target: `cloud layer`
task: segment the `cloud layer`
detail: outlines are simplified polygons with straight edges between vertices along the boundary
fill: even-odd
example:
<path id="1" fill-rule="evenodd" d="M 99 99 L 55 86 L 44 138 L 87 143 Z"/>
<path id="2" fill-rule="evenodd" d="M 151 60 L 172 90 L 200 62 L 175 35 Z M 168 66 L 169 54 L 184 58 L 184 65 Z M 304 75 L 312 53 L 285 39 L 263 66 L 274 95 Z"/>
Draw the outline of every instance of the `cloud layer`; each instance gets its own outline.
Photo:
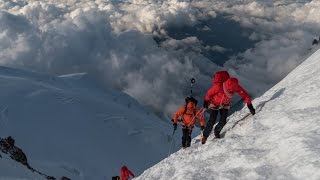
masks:
<path id="1" fill-rule="evenodd" d="M 320 2 L 315 0 L 302 2 L 284 1 L 255 1 L 251 0 L 239 1 L 206 0 L 186 1 L 167 0 L 169 1 L 143 0 L 115 1 L 98 0 L 94 1 L 84 0 L 80 1 L 74 0 L 21 1 L 4 0 L 0 2 L 0 63 L 3 65 L 26 68 L 37 71 L 49 72 L 58 75 L 79 72 L 88 72 L 100 85 L 116 88 L 131 95 L 143 104 L 158 112 L 164 112 L 170 114 L 183 102 L 183 97 L 189 93 L 189 79 L 194 76 L 198 81 L 194 91 L 201 97 L 205 91 L 211 84 L 211 77 L 213 72 L 222 68 L 229 70 L 233 75 L 238 77 L 249 92 L 255 95 L 260 94 L 282 78 L 302 61 L 309 52 L 312 40 L 320 35 L 320 11 Z M 220 44 L 209 46 L 194 36 L 187 37 L 183 39 L 174 39 L 168 35 L 168 28 L 182 29 L 187 26 L 191 27 L 216 17 L 222 13 L 228 18 L 238 22 L 242 27 L 251 29 L 254 33 L 243 35 L 257 43 L 253 47 L 226 60 L 223 67 L 215 64 L 215 59 L 208 59 L 203 52 L 220 53 L 230 51 Z M 156 43 L 155 37 L 163 39 L 160 43 Z M 201 31 L 211 31 L 205 25 Z M 226 29 L 226 34 L 233 29 Z"/>

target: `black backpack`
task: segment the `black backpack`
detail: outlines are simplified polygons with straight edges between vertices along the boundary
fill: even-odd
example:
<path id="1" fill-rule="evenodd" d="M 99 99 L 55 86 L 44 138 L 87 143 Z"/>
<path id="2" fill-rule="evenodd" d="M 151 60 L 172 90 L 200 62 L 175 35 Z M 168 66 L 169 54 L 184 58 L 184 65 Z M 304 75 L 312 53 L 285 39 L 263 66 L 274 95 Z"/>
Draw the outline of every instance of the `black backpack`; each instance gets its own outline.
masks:
<path id="1" fill-rule="evenodd" d="M 182 116 L 183 118 L 183 116 L 186 112 L 187 110 L 187 106 L 189 102 L 191 102 L 195 103 L 196 107 L 198 102 L 195 98 L 191 97 L 193 96 L 189 96 L 185 98 L 185 103 L 186 101 L 185 108 L 185 109 Z M 194 116 L 196 115 L 196 111 L 193 112 Z M 181 119 L 177 120 L 180 122 L 183 120 Z M 175 120 L 171 119 L 172 122 L 175 122 L 173 121 Z"/>
<path id="2" fill-rule="evenodd" d="M 198 102 L 194 97 L 190 96 L 189 96 L 185 98 L 186 105 L 190 102 L 191 102 L 195 103 L 196 107 Z"/>
<path id="3" fill-rule="evenodd" d="M 114 176 L 113 175 L 112 180 L 120 180 L 120 177 L 118 176 Z"/>
<path id="4" fill-rule="evenodd" d="M 185 98 L 186 106 L 185 104 L 185 109 L 183 115 L 185 114 L 187 110 L 187 106 L 189 102 L 191 102 L 195 103 L 195 106 L 197 106 L 198 101 L 194 98 L 191 96 L 189 96 Z M 193 113 L 194 117 L 196 114 L 196 109 Z"/>

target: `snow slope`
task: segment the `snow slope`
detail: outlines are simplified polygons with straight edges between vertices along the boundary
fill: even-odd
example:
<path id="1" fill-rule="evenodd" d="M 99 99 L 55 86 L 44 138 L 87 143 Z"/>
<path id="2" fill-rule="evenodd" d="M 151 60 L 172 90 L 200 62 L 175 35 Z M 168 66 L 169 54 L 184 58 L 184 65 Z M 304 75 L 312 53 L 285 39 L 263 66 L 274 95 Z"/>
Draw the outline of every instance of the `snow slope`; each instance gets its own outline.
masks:
<path id="1" fill-rule="evenodd" d="M 206 144 L 202 145 L 198 141 L 199 137 L 193 140 L 194 144 L 188 150 L 181 150 L 144 172 L 137 180 L 158 179 L 168 180 L 169 179 L 180 180 L 203 179 L 251 179 L 297 179 L 320 180 L 320 102 L 319 98 L 320 94 L 320 50 L 318 50 L 280 82 L 259 98 L 255 99 L 253 103 L 258 113 L 254 116 L 248 115 L 248 110 L 246 107 L 230 116 L 227 124 L 223 131 L 226 138 L 216 140 L 211 135 Z"/>
<path id="2" fill-rule="evenodd" d="M 0 137 L 12 136 L 16 141 L 16 145 L 24 151 L 28 158 L 30 165 L 41 172 L 51 176 L 59 177 L 66 176 L 73 179 L 108 179 L 118 174 L 122 165 L 126 164 L 133 172 L 137 174 L 164 158 L 168 152 L 168 138 L 171 133 L 171 127 L 152 113 L 146 111 L 133 99 L 123 93 L 105 90 L 101 90 L 91 83 L 85 73 L 75 74 L 57 77 L 4 67 L 0 66 Z M 4 158 L 0 158 L 0 179 L 15 178 L 38 179 L 42 177 L 29 171 L 23 166 L 15 162 L 0 152 Z"/>

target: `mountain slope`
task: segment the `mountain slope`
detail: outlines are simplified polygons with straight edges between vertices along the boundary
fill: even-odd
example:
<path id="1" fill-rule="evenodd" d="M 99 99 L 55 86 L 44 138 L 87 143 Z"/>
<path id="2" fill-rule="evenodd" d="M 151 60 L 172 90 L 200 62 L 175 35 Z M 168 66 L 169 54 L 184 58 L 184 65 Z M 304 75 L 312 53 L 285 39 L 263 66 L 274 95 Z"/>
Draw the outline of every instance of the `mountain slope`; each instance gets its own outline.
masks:
<path id="1" fill-rule="evenodd" d="M 318 50 L 280 82 L 259 98 L 255 99 L 253 103 L 258 113 L 254 116 L 248 115 L 248 109 L 245 108 L 240 111 L 233 114 L 228 118 L 228 122 L 223 131 L 225 134 L 225 138 L 216 140 L 211 135 L 206 144 L 202 145 L 198 142 L 193 144 L 188 150 L 181 150 L 144 172 L 141 176 L 135 179 L 173 179 L 177 180 L 206 179 L 314 179 L 312 180 L 320 179 L 320 147 L 319 143 L 320 139 L 320 102 L 319 98 L 320 94 L 320 83 L 319 79 L 320 75 L 320 50 Z"/>
<path id="2" fill-rule="evenodd" d="M 4 67 L 0 67 L 0 137 L 12 136 L 15 140 L 17 145 L 25 152 L 32 167 L 48 175 L 58 177 L 66 176 L 75 179 L 101 179 L 119 174 L 120 167 L 125 164 L 138 174 L 166 156 L 168 152 L 168 133 L 168 125 L 152 113 L 146 111 L 133 99 L 122 93 L 109 90 L 103 91 L 93 85 L 85 74 L 74 74 L 56 77 Z M 3 157 L 0 161 L 0 178 L 16 178 L 39 179 L 38 175 L 30 172 L 24 167 L 8 158 L 0 151 Z"/>

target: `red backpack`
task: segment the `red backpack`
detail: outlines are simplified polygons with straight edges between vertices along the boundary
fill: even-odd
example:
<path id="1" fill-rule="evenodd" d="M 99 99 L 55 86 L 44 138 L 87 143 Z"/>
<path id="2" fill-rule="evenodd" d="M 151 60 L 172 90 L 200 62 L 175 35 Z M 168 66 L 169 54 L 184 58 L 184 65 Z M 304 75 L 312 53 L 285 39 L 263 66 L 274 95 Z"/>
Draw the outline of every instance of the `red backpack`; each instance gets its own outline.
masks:
<path id="1" fill-rule="evenodd" d="M 219 71 L 215 73 L 213 78 L 212 80 L 213 84 L 216 83 L 222 83 L 226 81 L 226 80 L 230 78 L 230 76 L 228 72 L 226 71 Z"/>

